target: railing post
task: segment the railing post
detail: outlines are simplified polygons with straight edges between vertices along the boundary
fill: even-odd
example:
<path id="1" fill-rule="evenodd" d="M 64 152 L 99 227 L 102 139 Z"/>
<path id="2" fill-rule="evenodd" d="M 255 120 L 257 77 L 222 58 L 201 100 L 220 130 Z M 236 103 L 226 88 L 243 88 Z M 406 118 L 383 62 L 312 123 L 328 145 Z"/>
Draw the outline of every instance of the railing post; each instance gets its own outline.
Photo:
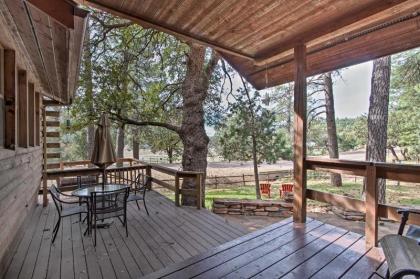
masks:
<path id="1" fill-rule="evenodd" d="M 373 165 L 371 165 L 366 167 L 366 197 L 365 201 L 366 209 L 365 234 L 366 238 L 366 246 L 370 248 L 371 247 L 377 246 L 378 242 L 378 193 L 377 184 L 376 167 Z"/>
<path id="2" fill-rule="evenodd" d="M 47 193 L 48 195 L 47 180 L 47 176 L 45 171 L 44 171 L 42 176 L 43 190 L 43 207 L 46 207 L 48 204 L 48 197 Z"/>
<path id="3" fill-rule="evenodd" d="M 197 209 L 201 209 L 202 205 L 201 182 L 201 174 L 196 174 L 196 195 Z"/>
<path id="4" fill-rule="evenodd" d="M 146 176 L 151 177 L 152 177 L 152 172 L 151 174 L 152 169 L 150 165 L 147 165 L 146 168 Z M 147 185 L 147 187 L 150 191 L 152 187 L 152 183 L 149 184 L 151 185 Z"/>
<path id="5" fill-rule="evenodd" d="M 179 207 L 180 205 L 180 182 L 178 173 L 176 173 L 175 176 L 175 205 Z"/>

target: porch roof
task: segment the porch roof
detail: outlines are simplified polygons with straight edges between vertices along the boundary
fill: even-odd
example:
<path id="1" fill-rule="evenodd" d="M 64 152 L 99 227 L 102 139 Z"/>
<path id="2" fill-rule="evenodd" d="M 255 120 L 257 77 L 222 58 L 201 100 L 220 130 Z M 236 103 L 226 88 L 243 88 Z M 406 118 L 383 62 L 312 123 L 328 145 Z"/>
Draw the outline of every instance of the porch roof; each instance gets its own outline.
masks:
<path id="1" fill-rule="evenodd" d="M 258 1 L 232 0 L 223 1 L 217 0 L 200 1 L 188 0 L 127 0 L 123 1 L 101 0 L 76 0 L 83 4 L 92 6 L 131 20 L 147 28 L 153 28 L 174 35 L 183 40 L 193 41 L 216 48 L 230 64 L 258 89 L 264 88 L 292 81 L 294 68 L 293 47 L 304 42 L 307 46 L 307 74 L 312 75 L 351 65 L 412 48 L 420 45 L 420 29 L 419 20 L 420 2 L 416 0 L 367 0 L 363 1 L 347 0 L 343 1 L 331 0 L 291 0 L 287 1 L 273 0 Z"/>
<path id="2" fill-rule="evenodd" d="M 79 70 L 81 53 L 86 21 L 87 11 L 78 8 L 75 2 L 67 0 L 54 1 L 36 0 L 27 0 L 23 1 L 9 0 L 0 0 L 5 4 L 1 12 L 8 20 L 10 27 L 20 39 L 29 59 L 30 67 L 33 71 L 38 81 L 36 90 L 56 101 L 63 104 L 70 103 L 76 89 Z M 5 44 L 6 48 L 14 48 Z"/>

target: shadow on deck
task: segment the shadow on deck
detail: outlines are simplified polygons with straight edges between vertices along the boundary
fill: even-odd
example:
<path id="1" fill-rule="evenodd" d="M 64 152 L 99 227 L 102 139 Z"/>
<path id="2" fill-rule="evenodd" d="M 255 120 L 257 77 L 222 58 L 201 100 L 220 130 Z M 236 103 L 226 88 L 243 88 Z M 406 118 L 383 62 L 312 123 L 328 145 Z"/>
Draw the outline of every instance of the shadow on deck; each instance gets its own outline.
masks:
<path id="1" fill-rule="evenodd" d="M 11 262 L 3 278 L 112 278 L 137 278 L 161 269 L 169 265 L 177 263 L 246 234 L 246 230 L 238 225 L 228 223 L 222 218 L 204 209 L 200 210 L 187 207 L 175 207 L 173 202 L 153 191 L 149 191 L 146 202 L 151 216 L 147 216 L 142 206 L 140 212 L 134 203 L 129 203 L 128 210 L 128 223 L 129 237 L 125 237 L 125 231 L 117 219 L 109 229 L 98 229 L 98 242 L 95 249 L 91 236 L 82 236 L 86 225 L 81 225 L 78 216 L 63 219 L 63 224 L 57 236 L 55 243 L 51 245 L 52 230 L 57 218 L 55 208 L 51 202 L 45 209 L 38 205 L 29 221 L 24 234 L 15 251 Z"/>

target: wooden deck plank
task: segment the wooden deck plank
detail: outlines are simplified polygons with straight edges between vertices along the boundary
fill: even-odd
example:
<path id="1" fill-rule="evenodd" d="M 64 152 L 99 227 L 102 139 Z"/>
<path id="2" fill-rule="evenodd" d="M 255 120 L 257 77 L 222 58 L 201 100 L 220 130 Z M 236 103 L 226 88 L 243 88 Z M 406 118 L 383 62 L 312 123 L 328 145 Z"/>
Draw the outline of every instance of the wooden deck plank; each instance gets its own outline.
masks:
<path id="1" fill-rule="evenodd" d="M 166 231 L 166 224 L 160 224 L 160 226 L 156 225 L 153 220 L 153 216 L 145 216 L 141 214 L 138 214 L 139 212 L 137 208 L 134 208 L 134 204 L 130 207 L 131 215 L 135 218 L 155 232 L 154 234 L 159 237 L 160 241 L 159 243 L 165 247 L 167 247 L 169 251 L 167 252 L 168 256 L 174 255 L 174 258 L 171 257 L 174 262 L 178 262 L 181 259 L 186 259 L 192 255 L 183 247 L 178 243 L 176 239 L 170 236 Z"/>
<path id="2" fill-rule="evenodd" d="M 321 279 L 328 278 L 338 278 L 344 274 L 347 270 L 367 252 L 365 242 L 365 237 L 361 238 L 327 265 L 325 266 L 311 278 L 317 278 Z"/>
<path id="3" fill-rule="evenodd" d="M 386 273 L 386 263 L 380 249 L 366 250 L 363 236 L 311 219 L 303 226 L 295 226 L 290 218 L 269 226 L 263 229 L 244 235 L 240 227 L 232 226 L 223 219 L 205 210 L 174 206 L 173 202 L 152 191 L 147 200 L 150 212 L 149 217 L 143 208 L 139 211 L 134 203 L 128 205 L 128 223 L 129 237 L 125 236 L 125 230 L 116 218 L 109 229 L 99 229 L 97 246 L 93 247 L 93 237 L 82 235 L 87 224 L 80 224 L 78 216 L 65 218 L 54 245 L 51 244 L 52 229 L 56 221 L 56 210 L 51 204 L 47 208 L 35 210 L 30 226 L 15 249 L 14 255 L 4 278 L 27 278 L 138 278 L 144 275 L 148 278 L 220 278 L 249 278 L 253 276 L 265 278 L 340 278 L 369 278 L 376 269 L 380 275 Z"/>
<path id="4" fill-rule="evenodd" d="M 159 234 L 152 229 L 142 223 L 142 221 L 133 216 L 132 210 L 129 210 L 131 216 L 134 217 L 130 219 L 129 227 L 133 227 L 137 230 L 138 234 L 148 239 L 147 243 L 150 248 L 154 253 L 163 266 L 169 263 L 174 263 L 179 256 L 172 250 L 168 248 L 166 244 L 165 246 L 163 241 Z"/>
<path id="5" fill-rule="evenodd" d="M 242 237 L 223 244 L 210 250 L 206 252 L 190 258 L 181 263 L 174 265 L 169 266 L 164 269 L 158 271 L 145 277 L 146 278 L 161 278 L 167 275 L 169 275 L 193 265 L 206 259 L 235 247 L 245 242 L 250 240 L 255 239 L 267 233 L 267 232 L 275 230 L 286 225 L 291 224 L 292 220 L 290 218 L 271 225 L 265 228 L 248 234 Z M 307 220 L 310 221 L 311 219 Z"/>
<path id="6" fill-rule="evenodd" d="M 63 227 L 62 222 L 58 231 L 56 238 L 54 242 L 50 244 L 50 252 L 48 261 L 47 276 L 46 278 L 61 278 L 61 257 L 62 247 Z M 52 236 L 54 226 L 56 223 L 58 218 L 58 214 L 57 214 L 50 225 L 50 231 Z M 50 212 L 55 211 L 54 205 L 50 204 L 46 209 Z"/>
<path id="7" fill-rule="evenodd" d="M 257 257 L 261 252 L 265 255 L 265 248 L 270 247 L 274 247 L 275 243 L 279 241 L 285 241 L 291 233 L 293 226 L 292 222 L 286 225 L 271 231 L 267 231 L 266 233 L 248 241 L 245 241 L 227 250 L 205 259 L 195 264 L 181 270 L 177 273 L 171 274 L 171 278 L 182 277 L 184 273 L 194 276 L 202 274 L 204 272 L 209 271 L 217 277 L 218 275 L 216 268 L 221 266 L 223 264 L 224 268 L 225 263 L 229 262 L 228 266 L 233 265 L 237 262 L 241 262 L 243 255 L 251 253 Z M 322 223 L 320 222 L 311 222 L 309 226 L 313 228 Z"/>
<path id="8" fill-rule="evenodd" d="M 115 268 L 112 263 L 110 256 L 107 251 L 102 237 L 101 230 L 103 229 L 97 229 L 97 241 L 96 245 L 92 248 L 95 249 L 96 255 L 96 259 L 98 262 L 101 270 L 102 278 L 107 279 L 114 279 L 118 278 L 116 273 Z M 94 234 L 94 229 L 92 232 L 92 240 L 93 242 Z"/>
<path id="9" fill-rule="evenodd" d="M 37 224 L 41 223 L 41 217 L 43 216 L 44 212 L 39 205 L 34 211 L 34 212 L 29 220 L 31 220 L 30 224 L 28 224 L 26 229 L 19 244 L 16 248 L 15 252 L 11 261 L 4 276 L 4 279 L 13 278 L 17 278 L 24 262 L 27 253 L 32 240 L 34 236 L 34 233 L 37 227 Z"/>
<path id="10" fill-rule="evenodd" d="M 71 221 L 72 227 L 71 225 L 72 242 L 73 256 L 74 268 L 74 272 L 75 278 L 80 279 L 84 279 L 88 278 L 88 274 L 86 260 L 86 256 L 83 249 L 82 235 L 84 231 L 85 227 L 83 227 L 79 220 L 79 216 L 71 216 L 72 223 Z"/>
<path id="11" fill-rule="evenodd" d="M 196 212 L 197 210 L 193 208 L 180 208 L 183 210 L 178 210 L 179 215 L 185 217 L 189 221 L 194 221 L 197 225 L 199 224 L 202 229 L 208 231 L 213 239 L 220 243 L 226 242 L 238 237 L 239 235 L 235 234 L 232 232 L 226 229 L 222 221 L 217 222 L 213 222 L 215 219 L 203 219 L 204 216 L 198 214 L 202 212 Z M 166 199 L 168 198 L 162 197 L 158 197 L 159 200 Z M 204 208 L 202 214 L 206 214 Z M 175 209 L 180 209 L 179 207 Z"/>
<path id="12" fill-rule="evenodd" d="M 147 258 L 145 256 L 142 251 L 133 240 L 132 237 L 129 231 L 129 237 L 125 237 L 125 235 L 121 234 L 115 226 L 110 227 L 111 236 L 112 235 L 114 239 L 118 239 L 122 241 L 127 248 L 130 254 L 132 259 L 135 261 L 139 268 L 142 275 L 147 274 L 153 272 L 153 269 Z"/>
<path id="13" fill-rule="evenodd" d="M 50 210 L 49 208 L 47 223 L 44 229 L 41 246 L 40 249 L 32 278 L 37 279 L 45 278 L 47 273 L 48 267 L 48 262 L 50 254 L 51 246 L 52 233 L 53 229 L 56 219 L 57 213 L 55 209 Z"/>
<path id="14" fill-rule="evenodd" d="M 342 278 L 345 279 L 349 279 L 359 277 L 363 278 L 367 278 L 373 274 L 380 266 L 385 260 L 385 258 L 382 249 L 375 247 L 373 247 L 349 270 L 346 273 Z"/>
<path id="15" fill-rule="evenodd" d="M 310 258 L 315 255 L 336 240 L 342 236 L 348 231 L 340 228 L 334 227 L 334 228 L 302 248 L 285 258 L 277 262 L 254 277 L 257 278 L 278 278 L 283 276 Z"/>
<path id="16" fill-rule="evenodd" d="M 362 237 L 361 235 L 352 232 L 348 232 L 337 240 L 331 243 L 328 247 L 324 249 L 308 260 L 304 262 L 290 272 L 282 278 L 292 279 L 303 279 L 308 278 L 318 271 L 326 265 L 351 245 Z"/>
<path id="17" fill-rule="evenodd" d="M 220 244 L 220 241 L 215 240 L 214 236 L 210 235 L 209 231 L 202 227 L 196 225 L 198 224 L 188 221 L 188 216 L 182 214 L 183 209 L 178 208 L 174 208 L 166 205 L 166 202 L 160 200 L 160 201 L 156 199 L 160 207 L 153 213 L 158 214 L 163 211 L 168 212 L 168 216 L 170 216 L 175 220 L 173 221 L 178 221 L 180 226 L 184 225 L 190 230 L 195 232 L 195 234 L 199 235 L 204 245 L 209 246 L 216 246 Z"/>
<path id="18" fill-rule="evenodd" d="M 111 226 L 109 230 L 107 230 L 108 236 L 111 241 L 112 239 L 112 244 L 115 248 L 118 253 L 119 258 L 120 257 L 124 264 L 128 273 L 130 278 L 136 278 L 143 274 L 139 266 L 134 259 L 134 257 L 130 252 L 128 248 L 123 240 L 126 236 L 122 236 L 117 233 L 116 235 L 115 232 L 115 226 Z"/>
<path id="19" fill-rule="evenodd" d="M 187 230 L 184 229 L 185 225 L 177 220 L 174 215 L 168 215 L 165 210 L 156 211 L 157 209 L 152 205 L 148 207 L 155 212 L 159 212 L 160 213 L 151 215 L 152 219 L 158 224 L 163 223 L 167 225 L 162 227 L 169 233 L 173 234 L 176 239 L 178 239 L 179 243 L 189 251 L 193 255 L 203 252 L 206 248 L 206 246 L 201 244 L 196 238 L 196 234 L 192 233 L 192 234 Z"/>
<path id="20" fill-rule="evenodd" d="M 63 232 L 62 239 L 61 264 L 61 279 L 74 279 L 74 267 L 73 258 L 72 239 L 73 235 L 72 234 L 71 225 L 72 227 L 71 221 L 71 217 L 65 217 L 62 221 L 62 228 Z"/>
<path id="21" fill-rule="evenodd" d="M 295 228 L 287 238 L 282 237 L 283 241 L 268 251 L 263 256 L 255 257 L 254 253 L 247 254 L 242 260 L 242 263 L 238 258 L 238 265 L 232 266 L 231 264 L 217 272 L 223 275 L 229 274 L 228 278 L 238 278 L 246 276 L 248 278 L 256 275 L 262 272 L 270 266 L 294 253 L 295 251 L 304 247 L 317 239 L 333 229 L 333 227 L 328 225 L 322 224 L 314 228 L 309 227 L 311 223 L 301 228 Z M 208 275 L 204 274 L 201 278 L 208 278 L 211 272 L 207 272 Z"/>
<path id="22" fill-rule="evenodd" d="M 43 213 L 35 231 L 34 232 L 34 236 L 32 240 L 26 255 L 25 260 L 23 264 L 20 272 L 18 278 L 32 278 L 33 273 L 37 259 L 40 247 L 41 247 L 42 239 L 44 230 L 47 224 L 47 222 L 49 211 L 43 212 Z"/>
<path id="23" fill-rule="evenodd" d="M 106 252 L 112 264 L 115 274 L 118 279 L 130 279 L 131 277 L 122 259 L 120 254 L 117 249 L 113 240 L 109 233 L 109 229 L 99 229 L 98 232 L 101 236 L 100 236 L 103 241 Z M 119 221 L 120 220 L 115 219 L 113 224 L 111 225 L 114 226 L 119 226 L 121 225 Z"/>

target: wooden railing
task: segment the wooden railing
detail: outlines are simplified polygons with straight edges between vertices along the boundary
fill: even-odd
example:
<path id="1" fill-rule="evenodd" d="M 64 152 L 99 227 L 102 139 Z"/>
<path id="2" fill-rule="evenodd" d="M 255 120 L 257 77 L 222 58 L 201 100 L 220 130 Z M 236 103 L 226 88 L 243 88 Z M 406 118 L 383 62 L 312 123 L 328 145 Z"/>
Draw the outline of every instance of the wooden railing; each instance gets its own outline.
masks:
<path id="1" fill-rule="evenodd" d="M 175 202 L 176 206 L 180 206 L 182 196 L 194 196 L 196 200 L 196 205 L 199 210 L 202 206 L 202 177 L 203 173 L 199 172 L 185 171 L 181 171 L 153 164 L 150 164 L 130 158 L 124 158 L 117 161 L 125 165 L 118 167 L 110 167 L 106 169 L 107 181 L 114 183 L 120 183 L 132 185 L 137 177 L 140 173 L 152 177 L 152 184 L 154 183 L 175 192 Z M 48 205 L 48 181 L 52 180 L 56 181 L 57 185 L 62 185 L 61 181 L 65 178 L 75 178 L 78 176 L 83 176 L 102 177 L 102 170 L 94 166 L 88 160 L 82 161 L 60 162 L 60 169 L 54 170 L 49 170 L 44 172 L 43 177 L 44 182 L 42 191 L 44 199 L 44 206 Z M 153 172 L 162 173 L 174 177 L 174 185 L 163 180 L 153 176 Z M 182 179 L 192 179 L 195 187 L 192 189 L 182 189 Z M 65 190 L 70 190 L 73 188 L 68 186 Z"/>
<path id="2" fill-rule="evenodd" d="M 380 178 L 395 180 L 405 182 L 420 183 L 420 165 L 394 164 L 344 160 L 338 160 L 310 157 L 305 160 L 305 169 L 310 170 L 320 170 L 343 174 L 347 174 L 366 177 L 365 201 L 348 197 L 319 191 L 310 189 L 306 189 L 306 198 L 342 207 L 343 208 L 362 212 L 366 214 L 365 232 L 366 240 L 368 246 L 376 246 L 378 241 L 378 218 L 381 217 L 396 221 L 400 221 L 401 216 L 396 212 L 401 208 L 384 204 L 378 204 L 378 198 L 377 179 Z M 420 216 L 416 214 L 411 214 L 408 222 L 414 224 L 420 225 Z"/>

